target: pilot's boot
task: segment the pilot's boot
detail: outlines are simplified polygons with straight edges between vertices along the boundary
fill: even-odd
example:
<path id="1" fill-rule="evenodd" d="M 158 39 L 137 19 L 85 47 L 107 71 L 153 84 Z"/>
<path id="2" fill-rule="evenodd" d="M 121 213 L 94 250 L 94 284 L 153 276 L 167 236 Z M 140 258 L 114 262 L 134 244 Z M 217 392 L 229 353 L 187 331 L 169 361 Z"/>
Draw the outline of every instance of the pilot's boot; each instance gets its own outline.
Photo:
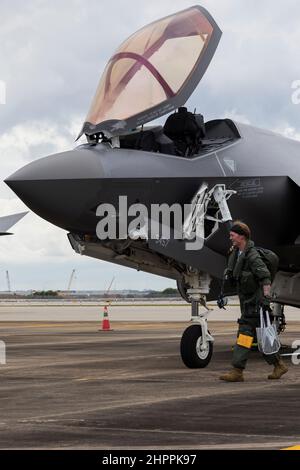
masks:
<path id="1" fill-rule="evenodd" d="M 219 377 L 221 381 L 222 380 L 228 382 L 244 382 L 243 369 L 235 368 L 234 367 L 231 371 L 226 374 L 222 375 Z"/>
<path id="2" fill-rule="evenodd" d="M 282 375 L 283 375 L 288 372 L 288 368 L 280 358 L 276 364 L 275 364 L 273 372 L 268 377 L 268 379 L 273 380 L 280 379 Z"/>

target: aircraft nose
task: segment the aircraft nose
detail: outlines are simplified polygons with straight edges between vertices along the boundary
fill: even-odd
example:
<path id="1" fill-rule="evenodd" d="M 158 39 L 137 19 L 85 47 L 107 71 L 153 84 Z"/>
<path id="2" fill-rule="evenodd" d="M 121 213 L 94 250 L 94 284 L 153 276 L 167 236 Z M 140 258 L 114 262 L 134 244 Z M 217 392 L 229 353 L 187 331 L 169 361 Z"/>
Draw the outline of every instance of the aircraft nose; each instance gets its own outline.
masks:
<path id="1" fill-rule="evenodd" d="M 35 161 L 25 166 L 7 178 L 5 182 L 28 207 L 37 214 L 50 222 L 67 230 L 80 230 L 77 221 L 88 205 L 93 203 L 100 188 L 99 181 L 103 179 L 104 173 L 100 154 L 91 149 L 79 149 L 52 155 Z"/>

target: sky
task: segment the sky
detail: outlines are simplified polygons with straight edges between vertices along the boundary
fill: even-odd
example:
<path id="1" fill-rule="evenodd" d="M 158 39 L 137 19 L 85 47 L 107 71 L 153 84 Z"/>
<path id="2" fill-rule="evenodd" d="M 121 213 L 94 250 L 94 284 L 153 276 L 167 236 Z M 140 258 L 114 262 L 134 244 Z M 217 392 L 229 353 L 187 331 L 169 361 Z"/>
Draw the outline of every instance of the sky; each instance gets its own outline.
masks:
<path id="1" fill-rule="evenodd" d="M 0 215 L 7 215 L 27 208 L 2 181 L 19 168 L 34 160 L 50 154 L 68 150 L 76 146 L 75 141 L 83 123 L 100 77 L 107 61 L 122 41 L 149 22 L 196 4 L 187 0 L 109 0 L 0 0 Z M 300 27 L 300 6 L 298 0 L 252 0 L 247 2 L 239 0 L 204 0 L 199 3 L 209 10 L 223 32 L 220 44 L 208 70 L 187 104 L 191 110 L 195 108 L 205 116 L 205 120 L 226 117 L 278 132 L 300 141 L 300 93 L 292 85 L 300 87 Z M 14 236 L 0 238 L 0 290 L 7 290 L 5 271 L 9 271 L 13 289 L 66 289 L 72 270 L 76 268 L 76 276 L 72 289 L 105 289 L 115 275 L 114 289 L 162 289 L 175 286 L 173 281 L 78 255 L 70 247 L 66 232 L 30 213 L 13 228 Z"/>

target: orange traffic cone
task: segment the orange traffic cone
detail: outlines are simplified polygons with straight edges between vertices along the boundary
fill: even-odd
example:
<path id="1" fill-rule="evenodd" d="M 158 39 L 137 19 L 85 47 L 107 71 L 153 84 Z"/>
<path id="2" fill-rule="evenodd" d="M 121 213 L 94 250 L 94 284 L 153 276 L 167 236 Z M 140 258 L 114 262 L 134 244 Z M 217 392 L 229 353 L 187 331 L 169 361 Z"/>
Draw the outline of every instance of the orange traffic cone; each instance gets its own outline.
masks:
<path id="1" fill-rule="evenodd" d="M 102 329 L 98 331 L 112 331 L 109 320 L 108 315 L 108 309 L 106 304 L 104 307 L 103 316 L 102 325 Z"/>

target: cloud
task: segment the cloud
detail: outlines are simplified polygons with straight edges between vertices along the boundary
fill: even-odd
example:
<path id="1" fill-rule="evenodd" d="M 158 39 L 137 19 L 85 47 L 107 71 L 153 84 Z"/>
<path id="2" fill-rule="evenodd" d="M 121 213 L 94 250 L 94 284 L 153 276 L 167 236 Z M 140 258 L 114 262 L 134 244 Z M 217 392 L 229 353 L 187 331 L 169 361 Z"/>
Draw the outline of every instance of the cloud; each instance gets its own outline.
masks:
<path id="1" fill-rule="evenodd" d="M 298 131 L 295 127 L 291 127 L 288 123 L 284 123 L 274 129 L 274 132 L 276 132 L 279 134 L 283 135 L 288 138 L 300 141 L 300 132 L 299 128 Z"/>
<path id="2" fill-rule="evenodd" d="M 12 252 L 14 257 L 20 264 L 37 263 L 43 259 L 46 263 L 52 260 L 59 261 L 69 259 L 73 255 L 66 236 L 66 232 L 57 228 L 42 220 L 30 211 L 23 219 L 14 226 L 11 230 L 15 235 L 2 237 L 0 241 L 0 255 L 1 263 L 9 263 L 12 259 Z M 26 210 L 26 207 L 16 198 L 11 199 L 0 199 L 1 209 L 1 215 L 8 215 Z"/>
<path id="3" fill-rule="evenodd" d="M 246 115 L 240 114 L 239 113 L 237 109 L 232 109 L 230 110 L 225 110 L 222 116 L 220 116 L 220 118 L 224 118 L 231 119 L 234 121 L 235 121 L 246 124 L 251 124 L 250 120 L 249 119 Z"/>
<path id="4" fill-rule="evenodd" d="M 80 124 L 74 136 L 78 134 L 105 64 L 119 44 L 135 30 L 156 19 L 192 5 L 193 1 L 181 0 L 167 0 L 163 2 L 156 0 L 151 2 L 132 0 L 129 8 L 126 0 L 112 2 L 93 0 L 71 0 L 67 2 L 32 0 L 25 2 L 14 0 L 9 2 L 4 0 L 4 8 L 1 4 L 2 27 L 0 33 L 1 79 L 7 82 L 7 105 L 1 108 L 0 130 L 28 120 L 50 120 L 61 126 L 70 115 L 80 116 Z M 215 116 L 227 109 L 237 108 L 240 114 L 247 115 L 259 125 L 271 128 L 282 115 L 297 126 L 299 122 L 299 110 L 291 104 L 291 82 L 300 78 L 298 46 L 300 39 L 299 20 L 290 12 L 298 10 L 297 0 L 273 3 L 269 0 L 246 2 L 238 0 L 209 0 L 201 2 L 213 15 L 224 32 L 216 54 L 201 84 L 190 100 L 191 106 L 204 107 L 206 116 Z"/>
<path id="5" fill-rule="evenodd" d="M 33 159 L 72 148 L 85 117 L 105 64 L 119 44 L 136 30 L 149 22 L 195 4 L 193 0 L 130 0 L 100 0 L 70 0 L 63 2 L 56 0 L 1 0 L 0 56 L 1 65 L 0 80 L 6 84 L 6 104 L 0 106 L 0 175 L 3 179 Z M 223 31 L 223 35 L 215 56 L 201 83 L 188 102 L 189 107 L 203 113 L 206 120 L 221 117 L 230 117 L 236 120 L 271 129 L 300 140 L 300 106 L 292 104 L 292 83 L 300 78 L 299 51 L 300 37 L 298 0 L 287 0 L 274 3 L 270 0 L 245 2 L 238 0 L 203 0 L 199 2 L 210 11 Z M 76 256 L 68 244 L 65 232 L 30 214 L 15 227 L 16 236 L 0 239 L 0 255 L 2 262 L 15 267 L 23 278 L 18 280 L 19 286 L 33 283 L 42 285 L 50 277 L 49 285 L 55 286 L 55 278 L 61 284 L 73 267 L 72 263 L 79 262 L 86 275 L 85 281 L 78 279 L 78 286 L 100 285 L 96 279 L 108 276 L 117 269 L 120 274 L 119 287 L 132 283 L 136 286 L 171 286 L 172 282 L 99 262 Z M 3 183 L 0 188 L 1 215 L 24 210 L 24 206 Z"/>
<path id="6" fill-rule="evenodd" d="M 15 125 L 0 135 L 0 156 L 1 160 L 0 173 L 1 179 L 4 179 L 28 163 L 41 157 L 69 150 L 75 147 L 74 136 L 79 126 L 80 121 L 80 117 L 76 116 L 69 116 L 69 119 L 59 125 L 53 121 L 49 120 L 33 121 L 29 120 Z M 0 185 L 0 197 L 10 199 L 16 195 L 4 184 Z M 83 143 L 83 138 L 77 143 L 78 144 Z"/>

